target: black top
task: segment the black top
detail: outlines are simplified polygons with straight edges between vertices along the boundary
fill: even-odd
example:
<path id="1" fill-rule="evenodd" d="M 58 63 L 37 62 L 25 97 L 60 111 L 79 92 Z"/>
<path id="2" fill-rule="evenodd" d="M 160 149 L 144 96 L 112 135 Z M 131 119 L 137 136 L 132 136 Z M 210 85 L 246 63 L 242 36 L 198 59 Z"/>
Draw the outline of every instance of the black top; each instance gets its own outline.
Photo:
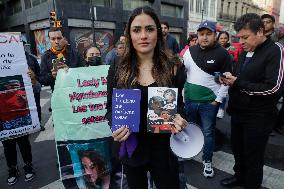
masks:
<path id="1" fill-rule="evenodd" d="M 176 39 L 172 36 L 169 34 L 168 34 L 166 38 L 166 44 L 169 49 L 175 54 L 179 53 L 180 49 Z"/>
<path id="2" fill-rule="evenodd" d="M 243 52 L 240 56 L 237 63 L 234 65 L 233 74 L 237 79 L 234 84 L 229 90 L 229 97 L 228 110 L 231 111 L 257 113 L 272 113 L 276 111 L 276 105 L 283 86 L 283 57 L 281 57 L 281 53 L 283 53 L 283 46 L 282 48 L 278 45 L 274 43 L 271 39 L 268 39 L 256 48 L 252 57 L 246 65 L 244 65 L 246 61 L 246 56 L 247 52 Z"/>
<path id="3" fill-rule="evenodd" d="M 138 84 L 134 87 L 141 90 L 140 115 L 140 124 L 139 133 L 135 133 L 138 140 L 138 144 L 133 154 L 132 158 L 128 158 L 127 154 L 122 160 L 126 164 L 134 166 L 142 165 L 149 161 L 151 156 L 151 151 L 155 150 L 163 150 L 170 151 L 170 146 L 169 142 L 170 134 L 168 133 L 160 133 L 158 134 L 147 132 L 147 121 L 148 99 L 148 87 L 158 87 L 157 83 L 153 83 L 147 86 L 143 86 Z M 109 121 L 109 125 L 111 126 L 112 112 L 112 92 L 113 88 L 116 88 L 116 81 L 115 77 L 116 67 L 113 63 L 110 67 L 107 78 L 108 82 L 107 110 L 106 117 Z M 173 78 L 174 84 L 168 87 L 178 87 L 178 109 L 177 111 L 184 119 L 185 117 L 184 105 L 182 95 L 182 91 L 184 80 L 182 72 L 183 72 L 184 67 L 181 67 L 177 72 L 175 77 Z M 118 149 L 116 149 L 113 155 L 118 156 Z M 119 144 L 115 147 L 119 149 Z"/>
<path id="4" fill-rule="evenodd" d="M 199 45 L 195 45 L 189 48 L 190 53 L 192 58 L 198 67 L 208 74 L 215 76 L 215 72 L 220 72 L 222 73 L 227 72 L 231 72 L 231 63 L 233 59 L 232 58 L 228 51 L 219 44 L 215 43 L 213 46 L 203 49 Z"/>

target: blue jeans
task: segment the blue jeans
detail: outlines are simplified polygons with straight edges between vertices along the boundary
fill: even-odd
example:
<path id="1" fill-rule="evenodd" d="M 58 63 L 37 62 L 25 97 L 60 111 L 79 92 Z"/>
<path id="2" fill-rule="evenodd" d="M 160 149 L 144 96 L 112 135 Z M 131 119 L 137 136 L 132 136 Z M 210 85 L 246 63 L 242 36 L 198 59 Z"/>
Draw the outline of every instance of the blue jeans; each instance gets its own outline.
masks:
<path id="1" fill-rule="evenodd" d="M 216 117 L 219 106 L 217 105 L 212 105 L 211 102 L 193 102 L 189 100 L 186 100 L 185 105 L 187 117 L 189 121 L 197 124 L 200 125 L 204 136 L 203 159 L 203 160 L 208 161 L 212 161 L 213 152 L 215 143 L 215 135 Z"/>

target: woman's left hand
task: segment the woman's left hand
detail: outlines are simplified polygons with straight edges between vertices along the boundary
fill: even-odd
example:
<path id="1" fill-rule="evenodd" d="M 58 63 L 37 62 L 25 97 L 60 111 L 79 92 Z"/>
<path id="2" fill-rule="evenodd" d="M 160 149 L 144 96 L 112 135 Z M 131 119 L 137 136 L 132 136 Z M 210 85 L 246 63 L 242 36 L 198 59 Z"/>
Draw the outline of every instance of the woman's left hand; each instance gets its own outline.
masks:
<path id="1" fill-rule="evenodd" d="M 179 115 L 181 114 L 176 114 L 175 118 L 174 119 L 174 127 L 173 129 L 174 133 L 178 133 L 179 132 L 183 129 L 188 125 L 188 122 Z"/>

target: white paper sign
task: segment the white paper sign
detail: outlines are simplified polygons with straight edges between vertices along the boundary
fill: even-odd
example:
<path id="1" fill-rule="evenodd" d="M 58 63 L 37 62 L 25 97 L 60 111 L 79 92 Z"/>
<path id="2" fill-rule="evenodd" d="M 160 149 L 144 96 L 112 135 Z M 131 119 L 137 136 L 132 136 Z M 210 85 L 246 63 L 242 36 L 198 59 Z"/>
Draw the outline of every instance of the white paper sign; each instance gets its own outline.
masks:
<path id="1" fill-rule="evenodd" d="M 20 39 L 20 33 L 0 33 L 0 141 L 13 138 L 35 132 L 40 130 L 40 125 L 39 121 L 35 102 L 33 92 L 31 81 L 28 75 L 27 76 L 28 66 L 23 45 Z"/>

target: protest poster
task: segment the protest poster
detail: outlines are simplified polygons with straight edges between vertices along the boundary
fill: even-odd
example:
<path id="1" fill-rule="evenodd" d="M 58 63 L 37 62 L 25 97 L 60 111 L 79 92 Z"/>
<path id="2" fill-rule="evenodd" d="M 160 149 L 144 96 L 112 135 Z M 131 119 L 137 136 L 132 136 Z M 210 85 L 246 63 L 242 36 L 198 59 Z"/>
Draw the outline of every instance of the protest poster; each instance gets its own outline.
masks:
<path id="1" fill-rule="evenodd" d="M 20 38 L 20 33 L 0 33 L 0 105 L 0 139 L 1 141 L 21 136 L 41 130 L 35 102 L 33 92 L 32 86 L 30 78 L 27 74 L 28 70 L 28 66 L 24 49 L 23 44 Z"/>
<path id="2" fill-rule="evenodd" d="M 174 119 L 175 115 L 177 112 L 177 98 L 178 90 L 177 88 L 157 87 L 149 87 L 148 90 L 148 102 L 147 123 L 148 130 L 149 132 L 158 133 L 168 133 L 172 132 L 174 125 Z"/>
<path id="3" fill-rule="evenodd" d="M 112 131 L 114 131 L 122 127 L 126 127 L 130 129 L 131 132 L 139 132 L 140 118 L 140 109 L 141 91 L 138 89 L 113 89 L 112 102 Z"/>
<path id="4" fill-rule="evenodd" d="M 56 78 L 55 88 L 51 100 L 52 114 L 55 132 L 55 137 L 57 148 L 59 164 L 59 168 L 62 182 L 66 188 L 98 188 L 109 183 L 111 167 L 110 160 L 110 151 L 109 143 L 111 132 L 108 122 L 105 117 L 107 96 L 107 75 L 109 66 L 104 65 L 100 66 L 76 68 L 71 68 L 67 71 L 60 69 Z"/>

